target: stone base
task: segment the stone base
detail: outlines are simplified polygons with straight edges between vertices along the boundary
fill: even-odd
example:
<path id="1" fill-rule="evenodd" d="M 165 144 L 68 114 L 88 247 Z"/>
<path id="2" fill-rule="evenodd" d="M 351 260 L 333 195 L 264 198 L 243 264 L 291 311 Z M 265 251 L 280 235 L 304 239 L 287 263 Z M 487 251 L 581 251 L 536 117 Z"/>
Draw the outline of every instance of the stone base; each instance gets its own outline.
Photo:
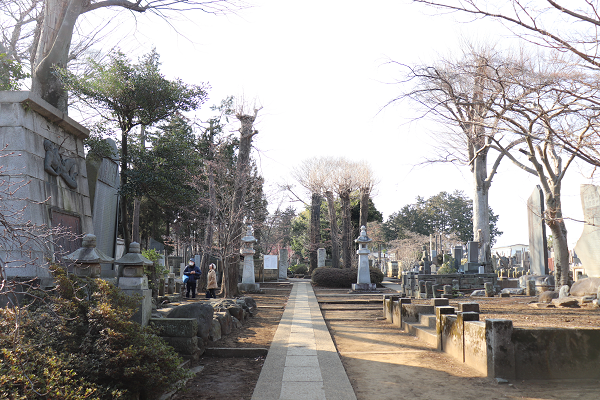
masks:
<path id="1" fill-rule="evenodd" d="M 143 326 L 147 326 L 152 313 L 151 290 L 149 289 L 121 289 L 124 293 L 131 296 L 136 295 L 141 296 L 141 301 L 138 309 L 136 313 L 132 316 L 132 320 L 138 323 Z"/>
<path id="2" fill-rule="evenodd" d="M 352 284 L 352 290 L 355 291 L 377 291 L 376 286 L 376 284 L 368 283 L 355 283 L 357 284 Z"/>
<path id="3" fill-rule="evenodd" d="M 260 292 L 260 284 L 256 283 L 238 283 L 238 289 L 241 291 L 248 293 L 255 293 Z"/>

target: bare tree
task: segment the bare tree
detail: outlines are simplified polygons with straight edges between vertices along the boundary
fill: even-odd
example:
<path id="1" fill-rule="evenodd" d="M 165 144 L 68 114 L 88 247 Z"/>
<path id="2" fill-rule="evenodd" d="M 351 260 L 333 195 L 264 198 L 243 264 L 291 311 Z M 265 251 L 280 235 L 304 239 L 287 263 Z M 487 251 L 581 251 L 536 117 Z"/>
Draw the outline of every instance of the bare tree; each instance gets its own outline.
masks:
<path id="1" fill-rule="evenodd" d="M 185 13 L 196 10 L 212 14 L 220 14 L 234 11 L 244 6 L 244 2 L 237 0 L 215 0 L 209 1 L 193 0 L 18 0 L 0 1 L 0 10 L 4 17 L 1 23 L 3 31 L 2 41 L 10 56 L 17 60 L 30 58 L 32 77 L 32 90 L 44 99 L 64 112 L 67 112 L 67 98 L 66 93 L 54 71 L 55 67 L 66 68 L 69 61 L 88 48 L 101 36 L 102 29 L 96 29 L 92 32 L 80 32 L 76 35 L 78 19 L 84 14 L 103 8 L 120 9 L 135 13 L 155 13 L 158 17 L 167 19 L 169 15 Z M 73 45 L 73 36 L 81 36 L 81 40 Z"/>
<path id="2" fill-rule="evenodd" d="M 311 195 L 310 218 L 310 235 L 309 260 L 310 264 L 309 269 L 312 272 L 318 266 L 317 251 L 321 245 L 320 226 L 320 216 L 322 196 L 327 178 L 327 160 L 323 158 L 312 158 L 303 161 L 300 165 L 293 170 L 292 174 L 301 186 L 308 190 Z"/>
<path id="3" fill-rule="evenodd" d="M 459 60 L 445 59 L 434 65 L 424 65 L 413 67 L 400 64 L 407 72 L 406 78 L 400 83 L 414 83 L 414 89 L 402 94 L 391 102 L 409 99 L 417 103 L 424 111 L 423 116 L 431 116 L 445 129 L 435 135 L 436 142 L 440 144 L 437 149 L 439 156 L 435 159 L 429 159 L 425 163 L 449 162 L 468 166 L 472 174 L 474 190 L 473 213 L 473 231 L 475 240 L 480 243 L 479 261 L 485 264 L 486 272 L 493 272 L 491 260 L 491 243 L 489 213 L 489 189 L 505 152 L 499 152 L 488 170 L 488 158 L 492 143 L 499 135 L 498 125 L 504 110 L 498 105 L 505 101 L 516 101 L 526 95 L 512 77 L 519 74 L 522 68 L 520 59 L 502 56 L 490 46 L 477 49 L 469 45 Z M 503 146 L 508 150 L 521 143 L 522 139 L 518 138 Z"/>
<path id="4" fill-rule="evenodd" d="M 491 18 L 499 20 L 520 37 L 535 44 L 574 54 L 594 68 L 600 67 L 600 59 L 598 53 L 598 41 L 597 32 L 600 22 L 598 1 L 591 0 L 574 3 L 566 0 L 507 0 L 499 1 L 471 0 L 413 0 L 414 2 L 428 5 L 444 11 L 460 12 L 470 17 L 481 18 Z"/>
<path id="5" fill-rule="evenodd" d="M 518 150 L 526 156 L 529 166 L 522 162 L 499 143 L 495 143 L 493 147 L 502 152 L 522 169 L 538 177 L 544 192 L 546 208 L 543 218 L 552 232 L 555 258 L 556 287 L 569 284 L 569 260 L 567 234 L 561 203 L 561 186 L 567 170 L 577 156 L 578 152 L 596 145 L 594 138 L 597 131 L 597 121 L 600 114 L 600 110 L 590 105 L 590 98 L 594 103 L 600 94 L 596 85 L 586 85 L 588 76 L 578 71 L 577 65 L 568 66 L 563 63 L 542 62 L 532 65 L 528 74 L 522 74 L 517 82 L 529 92 L 527 97 L 517 102 L 505 103 L 501 116 L 502 128 L 515 134 L 522 138 L 525 146 Z"/>

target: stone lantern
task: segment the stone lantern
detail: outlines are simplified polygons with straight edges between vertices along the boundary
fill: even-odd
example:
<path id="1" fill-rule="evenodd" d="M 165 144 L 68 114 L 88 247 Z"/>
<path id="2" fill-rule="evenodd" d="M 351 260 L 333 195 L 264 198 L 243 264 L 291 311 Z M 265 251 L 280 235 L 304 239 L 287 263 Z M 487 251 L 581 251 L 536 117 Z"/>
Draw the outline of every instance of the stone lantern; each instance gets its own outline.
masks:
<path id="1" fill-rule="evenodd" d="M 243 264 L 242 284 L 238 284 L 238 288 L 243 291 L 250 292 L 256 292 L 260 290 L 259 284 L 255 283 L 254 260 L 255 251 L 253 248 L 253 244 L 257 241 L 253 234 L 253 227 L 248 223 L 246 235 L 241 240 L 242 242 L 240 252 L 244 259 Z"/>
<path id="2" fill-rule="evenodd" d="M 86 234 L 82 240 L 82 247 L 70 254 L 62 258 L 65 260 L 71 261 L 75 263 L 74 272 L 76 276 L 84 277 L 99 278 L 101 274 L 101 264 L 114 262 L 114 258 L 108 256 L 100 250 L 96 248 L 96 236 L 92 234 Z"/>
<path id="3" fill-rule="evenodd" d="M 118 281 L 119 288 L 129 295 L 140 295 L 142 299 L 139 310 L 133 315 L 133 320 L 139 323 L 143 326 L 147 325 L 150 317 L 152 308 L 151 303 L 151 291 L 148 287 L 148 280 L 144 273 L 144 266 L 151 266 L 153 262 L 142 256 L 140 252 L 140 243 L 134 242 L 129 245 L 129 252 L 113 263 L 122 265 L 122 275 Z"/>
<path id="4" fill-rule="evenodd" d="M 372 291 L 375 290 L 375 284 L 372 284 L 370 278 L 369 263 L 368 258 L 370 251 L 367 246 L 372 240 L 367 236 L 366 227 L 362 225 L 360 236 L 355 241 L 359 246 L 357 253 L 359 257 L 358 266 L 357 283 L 352 285 L 352 290 L 368 290 Z"/>

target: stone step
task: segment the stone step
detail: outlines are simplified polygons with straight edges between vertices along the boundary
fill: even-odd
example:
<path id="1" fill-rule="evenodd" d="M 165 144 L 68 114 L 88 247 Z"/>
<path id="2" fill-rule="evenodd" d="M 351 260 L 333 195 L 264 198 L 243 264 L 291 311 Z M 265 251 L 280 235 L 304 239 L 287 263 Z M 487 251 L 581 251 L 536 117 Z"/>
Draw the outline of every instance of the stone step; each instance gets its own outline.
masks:
<path id="1" fill-rule="evenodd" d="M 433 314 L 420 314 L 419 317 L 419 323 L 424 326 L 428 328 L 433 328 L 435 331 L 436 325 L 436 316 Z"/>
<path id="2" fill-rule="evenodd" d="M 405 328 L 406 332 L 410 334 L 415 336 L 427 344 L 433 347 L 437 347 L 437 335 L 435 327 L 432 328 L 427 326 L 420 323 L 413 323 L 405 323 Z"/>

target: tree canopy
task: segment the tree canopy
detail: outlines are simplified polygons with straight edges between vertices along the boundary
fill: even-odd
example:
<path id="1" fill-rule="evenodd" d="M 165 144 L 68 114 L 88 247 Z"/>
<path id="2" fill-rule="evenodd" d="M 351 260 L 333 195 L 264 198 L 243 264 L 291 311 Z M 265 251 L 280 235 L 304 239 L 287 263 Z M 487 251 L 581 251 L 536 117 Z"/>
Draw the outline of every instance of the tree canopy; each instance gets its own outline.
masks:
<path id="1" fill-rule="evenodd" d="M 415 203 L 406 205 L 399 211 L 392 214 L 384 224 L 387 240 L 391 241 L 408 237 L 410 233 L 428 236 L 434 234 L 455 235 L 461 242 L 473 241 L 472 218 L 473 213 L 472 202 L 462 191 L 456 191 L 452 193 L 442 192 L 427 199 L 418 196 Z M 498 216 L 489 208 L 492 244 L 496 237 L 502 234 L 496 227 Z"/>

